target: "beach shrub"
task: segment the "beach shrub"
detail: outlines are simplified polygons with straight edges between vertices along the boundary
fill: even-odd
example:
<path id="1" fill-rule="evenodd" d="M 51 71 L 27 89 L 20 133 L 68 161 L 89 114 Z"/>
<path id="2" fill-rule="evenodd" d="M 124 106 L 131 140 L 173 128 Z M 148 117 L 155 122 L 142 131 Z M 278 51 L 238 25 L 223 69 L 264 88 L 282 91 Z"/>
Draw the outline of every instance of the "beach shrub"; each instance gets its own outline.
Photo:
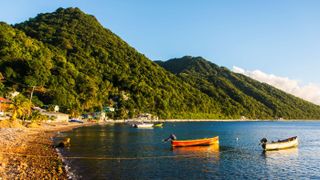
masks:
<path id="1" fill-rule="evenodd" d="M 29 128 L 39 128 L 40 126 L 40 124 L 36 122 L 30 122 L 32 123 L 28 123 L 26 126 Z"/>
<path id="2" fill-rule="evenodd" d="M 22 128 L 24 127 L 20 121 L 18 120 L 11 120 L 7 119 L 5 120 L 1 120 L 0 123 L 0 128 Z"/>
<path id="3" fill-rule="evenodd" d="M 78 111 L 80 110 L 75 109 L 71 109 L 69 112 L 71 118 L 77 118 L 82 114 Z"/>
<path id="4" fill-rule="evenodd" d="M 46 121 L 50 118 L 47 117 L 49 116 L 43 115 L 38 111 L 33 111 L 28 119 L 32 121 L 31 122 L 39 123 L 40 122 Z"/>

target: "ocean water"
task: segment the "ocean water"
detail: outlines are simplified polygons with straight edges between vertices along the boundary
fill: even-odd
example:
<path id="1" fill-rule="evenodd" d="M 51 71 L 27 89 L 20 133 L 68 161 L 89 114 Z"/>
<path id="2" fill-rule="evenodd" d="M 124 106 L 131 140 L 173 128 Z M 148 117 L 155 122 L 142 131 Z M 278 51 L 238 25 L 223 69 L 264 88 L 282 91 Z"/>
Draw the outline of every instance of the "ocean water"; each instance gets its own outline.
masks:
<path id="1" fill-rule="evenodd" d="M 79 128 L 69 132 L 62 133 L 58 138 L 71 137 L 71 147 L 60 151 L 77 179 L 320 179 L 320 122 L 279 122 L 266 122 L 209 122 L 165 123 L 163 128 L 145 129 L 137 129 L 125 124 L 120 124 L 86 127 Z M 172 149 L 169 143 L 163 142 L 172 132 L 180 139 L 192 139 L 216 136 L 220 137 L 220 144 L 216 146 L 177 148 Z M 264 137 L 270 140 L 284 139 L 292 136 L 298 136 L 300 144 L 298 148 L 264 153 L 259 145 L 260 139 Z"/>

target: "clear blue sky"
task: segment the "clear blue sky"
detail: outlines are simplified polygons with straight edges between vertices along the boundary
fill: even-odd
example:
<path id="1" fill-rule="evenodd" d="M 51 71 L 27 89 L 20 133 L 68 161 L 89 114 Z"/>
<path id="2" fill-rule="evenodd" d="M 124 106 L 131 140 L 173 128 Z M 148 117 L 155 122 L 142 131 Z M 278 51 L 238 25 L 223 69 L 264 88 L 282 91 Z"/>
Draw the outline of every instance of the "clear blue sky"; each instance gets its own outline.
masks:
<path id="1" fill-rule="evenodd" d="M 60 7 L 78 7 L 85 12 L 94 15 L 106 27 L 110 29 L 138 50 L 153 60 L 165 60 L 186 55 L 201 56 L 219 65 L 228 67 L 237 66 L 250 70 L 258 69 L 268 73 L 300 80 L 305 83 L 311 82 L 320 83 L 320 0 L 264 0 L 163 0 L 159 1 L 145 0 L 25 0 L 2 0 L 0 8 L 0 20 L 11 24 L 21 22 L 42 12 L 51 12 Z"/>

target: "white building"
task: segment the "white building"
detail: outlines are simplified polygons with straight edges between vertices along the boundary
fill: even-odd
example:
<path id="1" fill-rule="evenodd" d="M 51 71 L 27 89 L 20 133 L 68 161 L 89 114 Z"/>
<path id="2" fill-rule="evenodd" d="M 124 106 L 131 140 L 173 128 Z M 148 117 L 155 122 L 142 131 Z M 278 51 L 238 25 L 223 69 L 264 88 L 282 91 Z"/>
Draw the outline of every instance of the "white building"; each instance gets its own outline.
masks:
<path id="1" fill-rule="evenodd" d="M 50 112 L 47 111 L 43 112 L 39 112 L 43 115 L 45 115 L 49 117 L 49 119 L 53 118 L 53 121 L 56 122 L 68 122 L 69 120 L 69 115 L 67 114 L 62 113 L 58 112 Z"/>

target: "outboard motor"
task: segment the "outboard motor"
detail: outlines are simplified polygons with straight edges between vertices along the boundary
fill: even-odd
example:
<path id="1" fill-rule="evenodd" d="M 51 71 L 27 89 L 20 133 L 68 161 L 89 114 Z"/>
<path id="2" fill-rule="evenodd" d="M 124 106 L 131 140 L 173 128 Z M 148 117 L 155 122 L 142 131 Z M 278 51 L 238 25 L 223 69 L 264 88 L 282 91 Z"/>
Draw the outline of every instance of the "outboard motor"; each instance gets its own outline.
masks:
<path id="1" fill-rule="evenodd" d="M 265 138 L 262 138 L 260 141 L 260 146 L 261 144 L 264 150 L 266 146 L 266 143 L 269 141 Z"/>
<path id="2" fill-rule="evenodd" d="M 170 139 L 170 141 L 175 140 L 178 138 L 173 134 L 169 134 L 171 135 L 167 138 L 163 140 L 165 141 L 169 141 Z"/>

